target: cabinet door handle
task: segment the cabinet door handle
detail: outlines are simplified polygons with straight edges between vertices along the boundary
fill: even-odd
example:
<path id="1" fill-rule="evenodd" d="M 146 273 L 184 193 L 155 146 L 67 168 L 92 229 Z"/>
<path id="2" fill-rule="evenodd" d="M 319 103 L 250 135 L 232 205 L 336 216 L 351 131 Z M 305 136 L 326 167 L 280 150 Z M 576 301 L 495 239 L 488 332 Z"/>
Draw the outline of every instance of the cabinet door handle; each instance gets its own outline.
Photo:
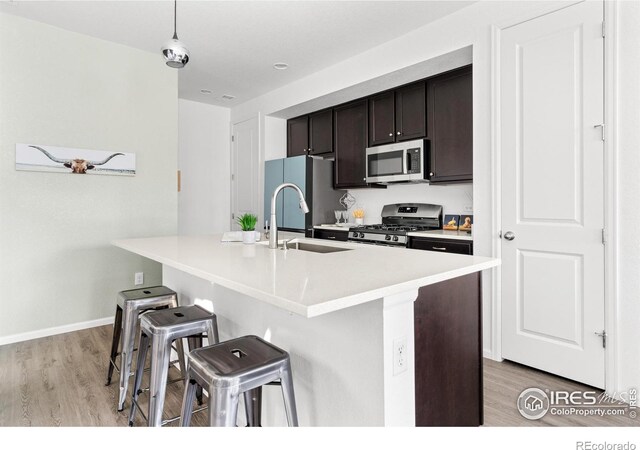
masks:
<path id="1" fill-rule="evenodd" d="M 433 251 L 434 250 L 446 251 L 448 249 L 445 247 L 432 247 Z"/>
<path id="2" fill-rule="evenodd" d="M 389 137 L 392 137 L 393 135 L 393 133 L 389 133 Z"/>
<path id="3" fill-rule="evenodd" d="M 334 236 L 327 236 L 328 240 L 329 239 L 335 240 L 337 238 Z"/>
<path id="4" fill-rule="evenodd" d="M 313 152 L 313 150 L 314 149 L 310 148 L 308 150 L 309 153 Z"/>
<path id="5" fill-rule="evenodd" d="M 402 134 L 399 130 L 396 134 L 398 135 L 398 136 Z"/>
<path id="6" fill-rule="evenodd" d="M 436 174 L 434 172 L 429 172 L 431 173 L 428 175 L 433 176 Z"/>

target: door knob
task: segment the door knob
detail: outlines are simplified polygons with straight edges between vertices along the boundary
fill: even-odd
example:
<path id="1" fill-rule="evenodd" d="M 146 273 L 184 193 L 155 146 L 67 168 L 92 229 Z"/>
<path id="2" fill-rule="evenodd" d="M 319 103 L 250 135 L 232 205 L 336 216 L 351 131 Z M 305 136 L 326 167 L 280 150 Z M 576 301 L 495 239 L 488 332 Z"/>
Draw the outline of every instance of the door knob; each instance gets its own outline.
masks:
<path id="1" fill-rule="evenodd" d="M 504 233 L 504 239 L 511 241 L 515 239 L 515 234 L 511 231 L 506 231 L 508 232 Z"/>

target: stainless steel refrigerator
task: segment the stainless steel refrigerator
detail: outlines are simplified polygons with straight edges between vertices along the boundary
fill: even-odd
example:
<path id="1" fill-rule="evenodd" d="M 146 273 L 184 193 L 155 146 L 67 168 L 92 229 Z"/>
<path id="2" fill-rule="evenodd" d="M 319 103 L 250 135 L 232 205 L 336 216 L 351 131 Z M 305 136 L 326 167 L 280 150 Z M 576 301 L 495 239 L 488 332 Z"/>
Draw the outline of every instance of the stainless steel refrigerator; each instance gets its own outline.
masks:
<path id="1" fill-rule="evenodd" d="M 304 232 L 306 237 L 312 237 L 314 225 L 330 223 L 335 223 L 334 210 L 343 209 L 338 201 L 345 192 L 333 189 L 333 161 L 311 158 L 303 155 L 299 156 L 265 161 L 264 215 L 267 219 L 270 215 L 272 194 L 277 186 L 285 182 L 295 183 L 302 190 L 310 210 L 308 214 L 304 214 L 300 208 L 297 193 L 291 189 L 286 189 L 279 194 L 276 203 L 276 213 L 278 229 L 297 232 Z"/>

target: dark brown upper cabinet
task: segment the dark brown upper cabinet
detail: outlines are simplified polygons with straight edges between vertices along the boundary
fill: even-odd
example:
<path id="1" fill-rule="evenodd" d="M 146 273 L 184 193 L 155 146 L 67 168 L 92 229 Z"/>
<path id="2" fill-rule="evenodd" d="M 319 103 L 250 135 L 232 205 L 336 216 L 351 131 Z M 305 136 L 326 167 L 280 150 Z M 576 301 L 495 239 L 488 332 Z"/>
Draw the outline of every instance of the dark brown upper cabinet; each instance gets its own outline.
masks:
<path id="1" fill-rule="evenodd" d="M 418 82 L 398 89 L 394 91 L 389 91 L 369 98 L 369 146 L 373 146 L 414 139 L 425 138 L 427 133 L 426 119 L 425 82 Z"/>
<path id="2" fill-rule="evenodd" d="M 468 66 L 428 79 L 427 84 L 427 115 L 428 135 L 430 142 L 430 183 L 473 181 L 473 118 L 472 95 L 472 67 Z"/>
<path id="3" fill-rule="evenodd" d="M 403 87 L 395 91 L 395 123 L 396 141 L 402 141 L 423 138 L 427 136 L 426 115 L 425 84 L 424 81 Z"/>
<path id="4" fill-rule="evenodd" d="M 429 177 L 431 183 L 452 183 L 473 181 L 472 65 L 458 69 L 329 109 L 319 111 L 287 121 L 287 156 L 316 155 L 335 159 L 335 174 L 334 187 L 338 189 L 386 186 L 366 183 L 366 147 L 410 140 L 427 138 Z"/>
<path id="5" fill-rule="evenodd" d="M 367 145 L 368 128 L 367 117 L 368 101 L 364 99 L 334 108 L 334 135 L 335 167 L 334 188 L 345 188 L 368 187 L 365 178 L 366 173 L 365 166 L 366 162 L 365 153 Z"/>
<path id="6" fill-rule="evenodd" d="M 288 120 L 287 123 L 287 157 L 303 155 L 327 155 L 333 153 L 333 113 L 331 109 L 328 109 L 311 114 Z"/>
<path id="7" fill-rule="evenodd" d="M 308 116 L 303 116 L 297 118 L 291 119 L 287 121 L 287 156 L 290 157 L 303 155 L 307 154 L 309 135 L 308 123 L 309 121 Z"/>
<path id="8" fill-rule="evenodd" d="M 333 153 L 333 110 L 329 109 L 309 115 L 309 141 L 308 154 L 313 155 L 327 155 Z"/>
<path id="9" fill-rule="evenodd" d="M 390 91 L 374 96 L 369 99 L 369 146 L 373 146 L 395 142 L 395 99 L 394 92 Z"/>

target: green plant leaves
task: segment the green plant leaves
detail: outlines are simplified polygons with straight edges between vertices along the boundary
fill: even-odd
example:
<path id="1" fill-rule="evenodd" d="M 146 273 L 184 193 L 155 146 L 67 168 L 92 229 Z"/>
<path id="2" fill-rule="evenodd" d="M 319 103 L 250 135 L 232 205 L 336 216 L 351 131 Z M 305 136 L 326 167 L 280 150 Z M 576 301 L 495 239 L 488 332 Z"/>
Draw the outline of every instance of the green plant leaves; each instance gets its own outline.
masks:
<path id="1" fill-rule="evenodd" d="M 254 231 L 258 219 L 257 216 L 249 213 L 245 213 L 237 218 L 236 220 L 239 225 L 243 231 Z"/>

